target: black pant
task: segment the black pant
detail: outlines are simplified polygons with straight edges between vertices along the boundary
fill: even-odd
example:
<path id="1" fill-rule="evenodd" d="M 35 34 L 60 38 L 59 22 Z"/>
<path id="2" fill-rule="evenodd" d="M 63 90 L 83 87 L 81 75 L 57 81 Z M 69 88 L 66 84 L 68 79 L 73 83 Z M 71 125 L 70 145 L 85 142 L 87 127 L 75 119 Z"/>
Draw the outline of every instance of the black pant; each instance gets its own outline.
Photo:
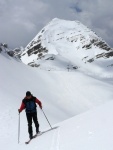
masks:
<path id="1" fill-rule="evenodd" d="M 33 119 L 36 129 L 36 133 L 40 132 L 39 131 L 39 125 L 37 117 L 37 112 L 32 112 L 34 113 L 26 113 L 28 124 L 28 129 L 29 135 L 31 138 L 33 134 L 32 125 L 32 119 Z"/>

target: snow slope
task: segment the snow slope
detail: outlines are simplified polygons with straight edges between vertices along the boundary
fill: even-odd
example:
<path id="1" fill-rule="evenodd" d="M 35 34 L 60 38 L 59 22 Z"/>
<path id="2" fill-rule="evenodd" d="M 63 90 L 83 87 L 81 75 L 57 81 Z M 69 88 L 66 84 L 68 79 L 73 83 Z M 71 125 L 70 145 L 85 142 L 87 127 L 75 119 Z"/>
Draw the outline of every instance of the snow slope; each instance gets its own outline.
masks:
<path id="1" fill-rule="evenodd" d="M 61 124 L 60 129 L 60 140 L 59 149 L 64 150 L 69 150 L 67 149 L 76 150 L 74 149 L 81 150 L 104 150 L 112 150 L 113 148 L 113 144 L 112 140 L 113 136 L 113 99 L 112 101 L 95 109 L 93 109 L 90 111 L 81 115 L 79 115 L 73 118 L 68 120 Z M 71 130 L 67 130 L 68 127 Z"/>
<path id="2" fill-rule="evenodd" d="M 15 143 L 14 146 L 15 144 L 17 150 L 32 150 L 30 149 L 38 150 L 36 149 L 47 150 L 84 150 L 112 150 L 113 148 L 113 144 L 112 140 L 113 134 L 113 101 L 112 101 L 105 104 L 100 107 L 93 109 L 92 110 L 72 118 L 65 121 L 55 126 L 59 128 L 49 131 L 40 136 L 35 139 L 28 145 L 27 146 L 22 143 L 19 145 L 17 147 Z"/>
<path id="3" fill-rule="evenodd" d="M 75 142 L 79 137 L 75 134 L 71 134 L 74 129 L 71 130 L 71 124 L 77 121 L 75 116 L 75 121 L 63 123 L 64 125 L 57 129 L 50 132 L 46 133 L 38 139 L 33 140 L 30 146 L 25 147 L 24 143 L 26 139 L 28 139 L 26 118 L 25 117 L 25 112 L 21 113 L 21 142 L 19 146 L 17 143 L 17 136 L 18 116 L 17 109 L 18 109 L 26 91 L 29 90 L 42 101 L 44 110 L 46 113 L 52 125 L 52 126 L 64 120 L 74 116 L 82 113 L 92 108 L 112 100 L 112 94 L 113 84 L 109 81 L 113 79 L 112 78 L 108 80 L 104 81 L 104 79 L 97 79 L 84 74 L 79 71 L 67 72 L 67 70 L 61 71 L 48 72 L 43 70 L 38 70 L 35 68 L 30 67 L 23 64 L 18 60 L 14 59 L 10 57 L 1 51 L 0 56 L 0 64 L 1 68 L 0 79 L 0 122 L 0 127 L 1 131 L 0 136 L 0 145 L 3 150 L 9 149 L 10 150 L 16 149 L 19 150 L 24 150 L 33 148 L 34 149 L 48 150 L 59 149 L 66 149 L 64 144 L 67 140 L 65 134 L 71 138 L 71 135 L 76 137 Z M 49 126 L 46 121 L 40 109 L 38 109 L 38 113 L 40 125 L 40 130 L 43 131 L 49 129 Z M 60 133 L 62 138 L 60 141 L 58 138 Z M 85 125 L 82 121 L 79 125 Z M 71 140 L 67 146 L 71 146 Z M 61 148 L 59 148 L 60 144 L 59 143 L 61 140 Z M 70 128 L 66 127 L 69 123 Z M 73 146 L 75 144 L 72 142 Z"/>
<path id="4" fill-rule="evenodd" d="M 26 64 L 28 64 L 34 67 L 34 66 L 45 70 L 63 70 L 67 68 L 68 66 L 71 70 L 77 66 L 77 68 L 81 68 L 83 70 L 81 71 L 86 71 L 101 74 L 110 71 L 112 75 L 113 71 L 112 63 L 113 61 L 113 49 L 109 47 L 109 45 L 93 31 L 78 21 L 71 21 L 63 20 L 55 18 L 37 34 L 35 38 L 28 44 L 25 50 L 22 54 L 21 56 L 21 60 Z M 63 65 L 59 65 L 59 63 L 61 64 Z"/>

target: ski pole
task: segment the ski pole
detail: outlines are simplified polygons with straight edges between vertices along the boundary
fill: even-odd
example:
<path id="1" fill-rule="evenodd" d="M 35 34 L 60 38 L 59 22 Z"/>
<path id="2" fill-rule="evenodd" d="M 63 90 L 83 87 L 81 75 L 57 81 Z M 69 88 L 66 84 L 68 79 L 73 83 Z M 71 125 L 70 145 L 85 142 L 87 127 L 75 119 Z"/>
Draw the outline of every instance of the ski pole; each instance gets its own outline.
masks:
<path id="1" fill-rule="evenodd" d="M 52 129 L 53 129 L 48 119 L 43 110 L 42 108 L 42 111 L 47 121 L 51 128 Z"/>
<path id="2" fill-rule="evenodd" d="M 20 141 L 20 114 L 19 112 L 19 116 L 18 125 L 18 145 Z"/>

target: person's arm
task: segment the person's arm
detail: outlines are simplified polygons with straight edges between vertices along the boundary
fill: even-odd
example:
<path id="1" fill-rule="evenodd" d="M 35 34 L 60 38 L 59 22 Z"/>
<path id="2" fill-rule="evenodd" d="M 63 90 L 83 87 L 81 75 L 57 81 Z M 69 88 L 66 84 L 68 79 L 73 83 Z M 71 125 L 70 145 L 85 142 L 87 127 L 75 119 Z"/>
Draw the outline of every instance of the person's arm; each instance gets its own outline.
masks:
<path id="1" fill-rule="evenodd" d="M 36 98 L 35 102 L 38 104 L 41 109 L 42 109 L 42 105 L 41 101 L 40 101 Z"/>
<path id="2" fill-rule="evenodd" d="M 25 109 L 25 105 L 22 101 L 19 111 L 18 109 L 19 113 L 23 111 Z"/>

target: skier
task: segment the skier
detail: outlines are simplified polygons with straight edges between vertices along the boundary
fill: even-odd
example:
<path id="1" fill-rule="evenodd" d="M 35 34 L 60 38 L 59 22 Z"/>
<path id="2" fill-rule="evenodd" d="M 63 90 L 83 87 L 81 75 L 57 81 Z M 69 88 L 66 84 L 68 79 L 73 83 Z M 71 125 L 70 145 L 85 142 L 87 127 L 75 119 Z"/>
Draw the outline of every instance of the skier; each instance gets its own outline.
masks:
<path id="1" fill-rule="evenodd" d="M 42 109 L 42 105 L 41 101 L 40 101 L 35 97 L 32 95 L 30 91 L 27 91 L 26 93 L 26 97 L 23 99 L 21 105 L 19 110 L 18 108 L 18 112 L 21 113 L 23 109 L 24 110 L 25 108 L 26 114 L 28 125 L 29 138 L 32 139 L 33 137 L 32 123 L 32 119 L 33 119 L 36 129 L 36 134 L 40 133 L 39 132 L 39 125 L 37 117 L 37 111 L 36 107 L 37 107 L 36 103 L 38 104 L 41 109 Z"/>

